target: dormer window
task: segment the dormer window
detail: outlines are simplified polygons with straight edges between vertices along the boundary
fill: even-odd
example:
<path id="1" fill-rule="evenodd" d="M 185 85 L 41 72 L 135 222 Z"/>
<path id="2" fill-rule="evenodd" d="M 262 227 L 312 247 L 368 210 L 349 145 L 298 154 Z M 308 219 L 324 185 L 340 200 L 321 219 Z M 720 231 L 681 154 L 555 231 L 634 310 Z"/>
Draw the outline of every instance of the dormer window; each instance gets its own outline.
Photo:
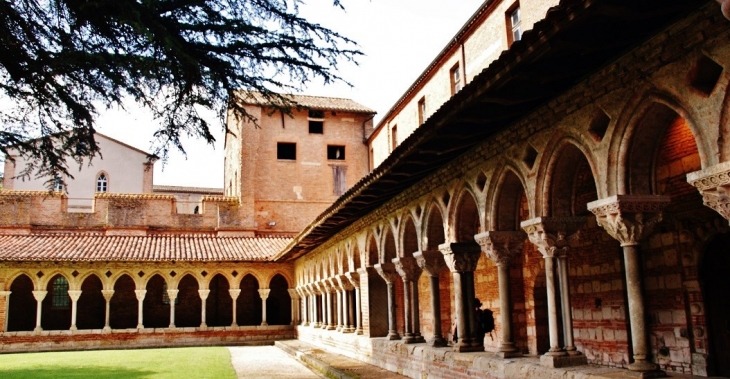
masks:
<path id="1" fill-rule="evenodd" d="M 101 173 L 97 178 L 96 185 L 96 192 L 107 192 L 108 190 L 108 180 L 105 174 Z"/>

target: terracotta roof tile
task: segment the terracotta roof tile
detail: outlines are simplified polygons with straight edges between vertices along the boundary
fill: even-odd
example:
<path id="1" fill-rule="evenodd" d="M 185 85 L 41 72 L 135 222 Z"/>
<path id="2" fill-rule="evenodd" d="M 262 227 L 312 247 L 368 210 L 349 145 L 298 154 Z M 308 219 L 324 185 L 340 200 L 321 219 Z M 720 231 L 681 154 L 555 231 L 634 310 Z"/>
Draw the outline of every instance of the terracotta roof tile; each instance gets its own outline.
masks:
<path id="1" fill-rule="evenodd" d="M 113 236 L 109 236 L 98 233 L 57 233 L 55 234 L 0 235 L 0 261 L 170 261 L 174 260 L 185 261 L 270 261 L 290 242 L 292 238 L 276 237 L 220 237 L 196 235 Z"/>
<path id="2" fill-rule="evenodd" d="M 303 95 L 283 95 L 301 107 L 310 109 L 321 110 L 330 110 L 373 114 L 377 112 L 360 104 L 350 99 L 342 98 Z M 265 99 L 260 93 L 254 92 L 239 92 L 244 103 L 263 105 L 271 104 L 273 100 Z"/>

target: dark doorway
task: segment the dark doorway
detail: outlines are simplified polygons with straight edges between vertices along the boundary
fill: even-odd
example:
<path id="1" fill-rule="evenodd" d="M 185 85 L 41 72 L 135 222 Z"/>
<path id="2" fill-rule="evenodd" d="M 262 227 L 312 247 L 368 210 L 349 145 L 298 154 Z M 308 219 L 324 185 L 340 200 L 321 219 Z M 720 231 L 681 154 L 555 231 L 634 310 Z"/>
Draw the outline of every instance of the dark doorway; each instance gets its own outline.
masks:
<path id="1" fill-rule="evenodd" d="M 146 293 L 143 302 L 143 325 L 147 328 L 167 328 L 170 324 L 170 300 L 168 296 L 166 281 L 161 275 L 156 274 L 146 283 Z"/>
<path id="2" fill-rule="evenodd" d="M 232 323 L 232 299 L 229 292 L 229 282 L 221 273 L 214 276 L 209 285 L 210 292 L 206 302 L 206 324 L 211 327 L 216 326 L 230 326 Z"/>
<path id="3" fill-rule="evenodd" d="M 252 274 L 247 274 L 242 280 L 240 284 L 241 292 L 237 300 L 237 321 L 240 326 L 247 326 L 260 325 L 262 321 L 262 305 L 261 298 L 258 291 L 259 289 L 259 285 L 257 280 Z"/>
<path id="4" fill-rule="evenodd" d="M 110 327 L 113 329 L 119 329 L 136 328 L 138 320 L 138 303 L 135 292 L 136 287 L 132 278 L 125 274 L 120 277 L 115 283 L 114 288 L 114 293 L 110 302 Z"/>
<path id="5" fill-rule="evenodd" d="M 37 306 L 37 302 L 33 296 L 32 292 L 34 288 L 32 280 L 27 275 L 21 275 L 12 282 L 10 289 L 9 311 L 7 327 L 7 331 L 31 331 L 35 329 Z"/>
<path id="6" fill-rule="evenodd" d="M 270 292 L 266 301 L 267 309 L 267 323 L 270 325 L 289 325 L 291 322 L 291 298 L 288 292 L 288 284 L 285 278 L 281 275 L 277 273 L 272 279 L 269 286 L 270 288 Z"/>
<path id="7" fill-rule="evenodd" d="M 702 264 L 701 273 L 706 311 L 709 343 L 708 374 L 719 376 L 730 376 L 730 294 L 730 281 L 726 278 L 730 270 L 730 234 L 723 234 L 715 237 L 707 247 Z"/>
<path id="8" fill-rule="evenodd" d="M 82 292 L 79 298 L 77 308 L 77 317 L 76 324 L 78 329 L 103 329 L 105 321 L 105 311 L 106 303 L 102 294 L 103 286 L 101 281 L 97 276 L 92 274 L 82 282 L 81 290 Z"/>

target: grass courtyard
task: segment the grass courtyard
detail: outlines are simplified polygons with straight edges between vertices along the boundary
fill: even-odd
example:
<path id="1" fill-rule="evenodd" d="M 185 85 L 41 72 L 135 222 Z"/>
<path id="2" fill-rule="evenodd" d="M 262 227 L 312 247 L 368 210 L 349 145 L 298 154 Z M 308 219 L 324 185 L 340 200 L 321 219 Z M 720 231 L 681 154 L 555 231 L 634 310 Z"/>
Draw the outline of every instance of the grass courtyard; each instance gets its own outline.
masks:
<path id="1" fill-rule="evenodd" d="M 6 379 L 25 378 L 41 379 L 60 378 L 209 378 L 237 378 L 231 362 L 229 350 L 224 347 L 192 347 L 185 348 L 114 350 L 6 354 L 0 355 L 0 378 Z"/>

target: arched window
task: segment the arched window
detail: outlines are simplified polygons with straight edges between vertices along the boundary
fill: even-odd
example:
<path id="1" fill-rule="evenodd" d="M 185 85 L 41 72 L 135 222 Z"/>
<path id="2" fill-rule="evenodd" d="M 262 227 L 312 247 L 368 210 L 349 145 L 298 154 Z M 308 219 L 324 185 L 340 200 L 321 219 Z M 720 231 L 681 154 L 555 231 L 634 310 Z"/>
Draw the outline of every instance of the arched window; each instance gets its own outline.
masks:
<path id="1" fill-rule="evenodd" d="M 52 304 L 52 308 L 68 308 L 70 304 L 70 299 L 68 294 L 69 286 L 67 281 L 65 277 L 60 276 L 55 279 L 53 283 Z"/>
<path id="2" fill-rule="evenodd" d="M 96 188 L 96 192 L 107 192 L 108 188 L 108 181 L 106 176 L 103 172 L 97 177 Z"/>

